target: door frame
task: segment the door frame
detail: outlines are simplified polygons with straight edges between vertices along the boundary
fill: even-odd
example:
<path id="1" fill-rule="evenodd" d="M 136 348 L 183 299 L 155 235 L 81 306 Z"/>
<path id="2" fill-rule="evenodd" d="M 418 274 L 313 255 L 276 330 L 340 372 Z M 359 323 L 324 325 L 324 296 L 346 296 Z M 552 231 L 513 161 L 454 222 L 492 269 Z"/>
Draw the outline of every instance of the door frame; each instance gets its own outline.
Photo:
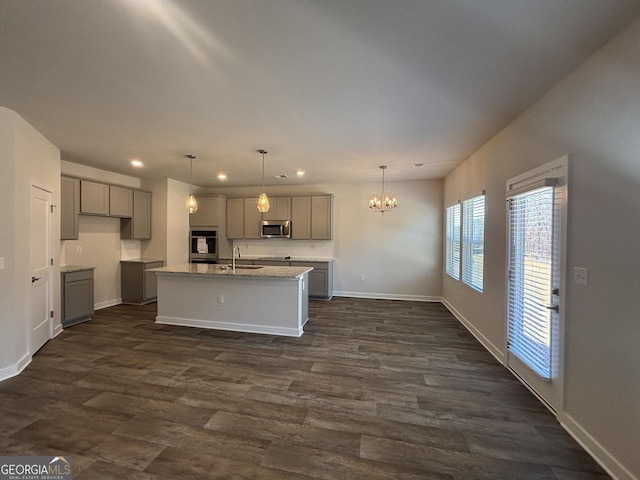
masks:
<path id="1" fill-rule="evenodd" d="M 559 413 L 563 411 L 565 400 L 565 327 L 567 315 L 567 308 L 566 293 L 567 287 L 567 245 L 570 169 L 572 156 L 569 154 L 509 179 L 506 183 L 506 195 L 520 188 L 525 189 L 529 185 L 534 185 L 544 174 L 561 171 L 563 182 L 559 185 L 562 205 L 559 209 L 560 217 L 560 227 L 558 233 L 560 237 L 558 244 L 560 260 L 558 265 L 559 283 L 558 303 L 560 307 L 558 314 L 557 337 L 557 369 L 551 379 L 556 384 L 558 391 L 557 397 L 552 404 L 538 392 L 510 366 L 510 353 L 508 345 L 509 336 L 508 332 L 509 326 L 508 310 L 509 292 L 509 209 L 505 209 L 506 226 L 505 231 L 505 327 L 504 343 L 505 361 L 506 368 L 528 389 L 557 417 Z M 523 363 L 516 356 L 516 362 Z"/>

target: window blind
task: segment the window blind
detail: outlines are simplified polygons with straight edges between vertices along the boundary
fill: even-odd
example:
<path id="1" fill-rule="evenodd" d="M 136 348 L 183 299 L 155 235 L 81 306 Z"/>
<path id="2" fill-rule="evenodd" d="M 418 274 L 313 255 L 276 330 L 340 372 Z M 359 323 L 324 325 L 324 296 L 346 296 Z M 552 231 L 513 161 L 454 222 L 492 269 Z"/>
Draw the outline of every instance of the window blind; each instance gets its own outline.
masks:
<path id="1" fill-rule="evenodd" d="M 483 291 L 484 250 L 484 231 L 485 209 L 485 194 L 465 200 L 463 203 L 462 210 L 463 219 L 462 232 L 463 239 L 462 250 L 462 278 L 465 283 L 470 286 L 481 292 Z"/>
<path id="2" fill-rule="evenodd" d="M 460 205 L 459 203 L 446 208 L 446 273 L 458 281 L 460 278 Z"/>
<path id="3" fill-rule="evenodd" d="M 549 379 L 551 375 L 551 310 L 545 307 L 551 303 L 552 276 L 554 187 L 544 187 L 509 198 L 509 256 L 508 311 L 508 348 L 542 378 Z"/>

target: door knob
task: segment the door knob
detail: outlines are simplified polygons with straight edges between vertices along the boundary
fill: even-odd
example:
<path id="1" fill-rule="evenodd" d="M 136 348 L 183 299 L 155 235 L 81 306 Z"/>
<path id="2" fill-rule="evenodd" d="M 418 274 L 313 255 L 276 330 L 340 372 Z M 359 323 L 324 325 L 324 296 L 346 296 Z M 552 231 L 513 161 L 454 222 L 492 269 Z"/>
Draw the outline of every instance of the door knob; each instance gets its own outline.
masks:
<path id="1" fill-rule="evenodd" d="M 38 277 L 32 276 L 32 280 L 31 278 L 32 283 L 34 283 L 42 278 L 40 277 Z"/>
<path id="2" fill-rule="evenodd" d="M 547 309 L 555 311 L 557 314 L 559 311 L 559 305 L 540 305 Z"/>

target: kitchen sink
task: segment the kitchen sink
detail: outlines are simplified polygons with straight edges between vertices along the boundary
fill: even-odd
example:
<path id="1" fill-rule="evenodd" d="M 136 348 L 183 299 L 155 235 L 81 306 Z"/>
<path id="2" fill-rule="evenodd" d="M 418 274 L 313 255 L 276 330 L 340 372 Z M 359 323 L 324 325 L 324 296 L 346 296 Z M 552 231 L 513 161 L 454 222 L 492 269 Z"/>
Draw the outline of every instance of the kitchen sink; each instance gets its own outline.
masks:
<path id="1" fill-rule="evenodd" d="M 236 268 L 236 270 L 241 269 L 250 269 L 248 270 L 254 269 L 258 269 L 263 268 L 263 266 L 253 265 L 238 265 L 234 268 Z"/>

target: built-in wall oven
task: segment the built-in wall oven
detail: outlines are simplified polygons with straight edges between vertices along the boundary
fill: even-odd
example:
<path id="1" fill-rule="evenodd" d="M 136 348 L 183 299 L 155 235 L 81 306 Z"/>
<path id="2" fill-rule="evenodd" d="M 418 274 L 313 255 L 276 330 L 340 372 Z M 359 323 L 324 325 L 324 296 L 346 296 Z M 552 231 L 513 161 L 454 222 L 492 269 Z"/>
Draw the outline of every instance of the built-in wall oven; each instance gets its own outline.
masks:
<path id="1" fill-rule="evenodd" d="M 191 263 L 217 263 L 218 257 L 217 231 L 214 229 L 199 228 L 190 230 L 189 251 L 189 259 Z"/>

